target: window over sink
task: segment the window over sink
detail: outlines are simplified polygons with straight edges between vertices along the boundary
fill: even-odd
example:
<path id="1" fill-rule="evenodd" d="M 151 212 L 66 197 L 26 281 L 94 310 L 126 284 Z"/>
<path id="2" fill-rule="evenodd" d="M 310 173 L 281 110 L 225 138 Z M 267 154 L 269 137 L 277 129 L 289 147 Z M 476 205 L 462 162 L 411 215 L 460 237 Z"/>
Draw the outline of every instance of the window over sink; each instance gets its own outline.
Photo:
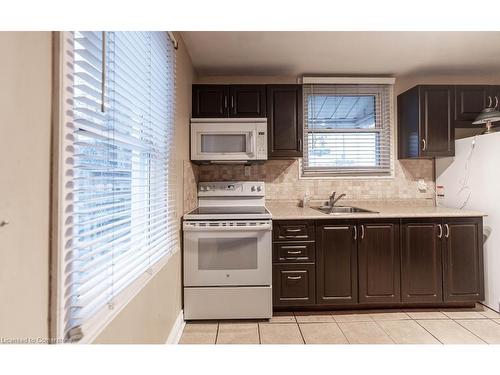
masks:
<path id="1" fill-rule="evenodd" d="M 393 172 L 391 124 L 392 84 L 327 84 L 307 84 L 303 86 L 304 100 L 304 154 L 301 165 L 301 177 L 390 177 Z"/>

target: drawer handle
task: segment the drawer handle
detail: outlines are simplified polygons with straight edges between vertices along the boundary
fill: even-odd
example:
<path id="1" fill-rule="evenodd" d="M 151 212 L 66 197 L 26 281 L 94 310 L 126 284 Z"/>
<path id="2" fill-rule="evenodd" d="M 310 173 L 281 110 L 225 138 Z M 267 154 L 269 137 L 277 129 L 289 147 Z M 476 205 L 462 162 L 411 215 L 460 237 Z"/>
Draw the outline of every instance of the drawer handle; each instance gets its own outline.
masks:
<path id="1" fill-rule="evenodd" d="M 287 254 L 293 255 L 297 254 L 301 254 L 303 252 L 299 250 L 300 251 L 287 251 Z"/>
<path id="2" fill-rule="evenodd" d="M 288 276 L 287 278 L 290 280 L 299 280 L 303 277 L 301 276 Z"/>
<path id="3" fill-rule="evenodd" d="M 285 249 L 305 249 L 308 247 L 304 245 L 285 245 L 280 248 Z"/>
<path id="4" fill-rule="evenodd" d="M 291 233 L 299 232 L 302 230 L 300 229 L 286 229 L 286 232 L 293 232 Z"/>

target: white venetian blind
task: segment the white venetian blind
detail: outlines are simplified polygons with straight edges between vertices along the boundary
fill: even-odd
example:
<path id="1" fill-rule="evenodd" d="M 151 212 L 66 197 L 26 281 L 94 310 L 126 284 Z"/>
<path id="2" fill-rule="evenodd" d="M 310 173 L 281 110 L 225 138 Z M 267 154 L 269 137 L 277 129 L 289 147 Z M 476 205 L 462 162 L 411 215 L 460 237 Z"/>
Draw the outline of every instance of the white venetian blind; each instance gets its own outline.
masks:
<path id="1" fill-rule="evenodd" d="M 67 70 L 66 153 L 63 166 L 66 192 L 64 199 L 63 282 L 62 303 L 64 314 L 63 329 L 67 340 L 76 341 L 93 329 L 113 308 L 120 293 L 138 278 L 148 274 L 155 263 L 178 248 L 178 231 L 174 206 L 174 196 L 171 167 L 174 129 L 175 51 L 167 32 L 84 32 L 66 33 Z"/>
<path id="2" fill-rule="evenodd" d="M 336 84 L 321 85 L 315 84 L 306 84 L 303 88 L 304 101 L 304 156 L 302 162 L 302 176 L 388 176 L 392 174 L 391 146 L 391 113 L 392 85 L 384 84 L 371 85 L 359 84 L 348 85 Z"/>

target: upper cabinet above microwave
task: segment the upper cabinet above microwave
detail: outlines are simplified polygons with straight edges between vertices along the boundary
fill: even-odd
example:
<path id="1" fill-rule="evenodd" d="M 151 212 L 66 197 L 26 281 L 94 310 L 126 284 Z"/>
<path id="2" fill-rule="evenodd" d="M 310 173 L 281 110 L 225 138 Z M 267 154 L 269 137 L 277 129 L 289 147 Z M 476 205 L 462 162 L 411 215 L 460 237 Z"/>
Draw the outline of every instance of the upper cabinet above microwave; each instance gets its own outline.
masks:
<path id="1" fill-rule="evenodd" d="M 225 117 L 246 118 L 259 118 L 266 117 L 266 89 L 265 85 L 193 85 L 192 90 L 192 118 L 221 118 Z"/>
<path id="2" fill-rule="evenodd" d="M 212 85 L 198 84 L 192 86 L 192 118 L 267 118 L 268 130 L 267 134 L 268 142 L 268 159 L 290 159 L 301 157 L 303 153 L 303 118 L 302 89 L 301 85 L 293 84 L 247 85 Z"/>

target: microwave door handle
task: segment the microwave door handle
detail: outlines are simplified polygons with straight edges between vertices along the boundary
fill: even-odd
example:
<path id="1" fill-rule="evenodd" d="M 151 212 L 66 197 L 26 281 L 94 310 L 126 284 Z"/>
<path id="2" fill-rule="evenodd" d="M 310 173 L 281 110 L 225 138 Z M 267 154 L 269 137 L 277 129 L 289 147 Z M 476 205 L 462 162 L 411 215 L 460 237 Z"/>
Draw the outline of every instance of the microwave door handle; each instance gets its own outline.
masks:
<path id="1" fill-rule="evenodd" d="M 254 134 L 252 131 L 248 133 L 247 144 L 247 152 L 248 154 L 253 156 L 254 155 L 254 151 L 255 145 L 254 146 L 255 140 Z"/>

